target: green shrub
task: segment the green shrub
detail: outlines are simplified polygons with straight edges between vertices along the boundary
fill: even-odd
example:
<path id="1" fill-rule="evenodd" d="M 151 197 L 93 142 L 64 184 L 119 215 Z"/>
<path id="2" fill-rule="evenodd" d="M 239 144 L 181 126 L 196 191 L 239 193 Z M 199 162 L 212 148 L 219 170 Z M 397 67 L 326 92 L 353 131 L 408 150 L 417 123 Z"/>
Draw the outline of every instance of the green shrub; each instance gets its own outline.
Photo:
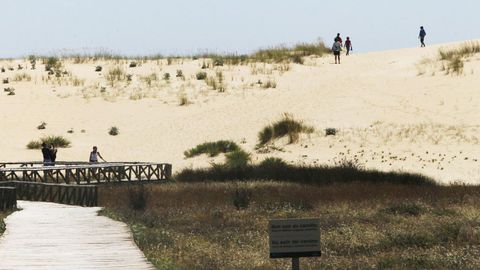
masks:
<path id="1" fill-rule="evenodd" d="M 217 156 L 218 154 L 222 153 L 226 153 L 239 150 L 240 148 L 235 142 L 231 141 L 223 140 L 219 140 L 221 141 L 211 142 L 206 142 L 202 144 L 198 145 L 194 148 L 191 149 L 184 152 L 185 157 L 189 158 L 203 154 L 207 154 L 211 157 Z"/>
<path id="2" fill-rule="evenodd" d="M 283 168 L 288 166 L 288 165 L 285 161 L 280 158 L 273 157 L 269 157 L 262 161 L 259 165 L 260 167 L 268 169 L 278 169 Z"/>
<path id="3" fill-rule="evenodd" d="M 40 125 L 36 127 L 38 128 L 37 129 L 41 130 L 46 129 L 46 127 L 47 123 L 42 121 Z"/>
<path id="4" fill-rule="evenodd" d="M 196 79 L 199 80 L 205 80 L 207 77 L 207 73 L 202 71 L 198 72 L 196 74 Z"/>
<path id="5" fill-rule="evenodd" d="M 250 154 L 240 149 L 238 149 L 231 152 L 226 153 L 226 159 L 225 166 L 229 167 L 230 168 L 242 168 L 246 167 L 249 163 L 251 159 Z"/>
<path id="6" fill-rule="evenodd" d="M 335 136 L 337 132 L 338 131 L 334 128 L 326 128 L 325 131 L 325 135 L 328 136 Z"/>
<path id="7" fill-rule="evenodd" d="M 294 119 L 288 114 L 284 114 L 284 118 L 274 123 L 271 125 L 266 127 L 258 134 L 259 144 L 258 146 L 260 147 L 266 144 L 275 139 L 283 137 L 287 135 L 289 139 L 289 143 L 294 143 L 298 141 L 300 133 L 312 133 L 315 129 L 312 127 L 306 126 L 301 122 Z"/>
<path id="8" fill-rule="evenodd" d="M 170 73 L 164 73 L 163 78 L 163 80 L 168 81 L 170 80 Z"/>
<path id="9" fill-rule="evenodd" d="M 126 78 L 125 73 L 123 69 L 119 67 L 114 67 L 108 71 L 108 73 L 106 77 L 107 81 L 109 81 L 111 86 L 113 86 L 115 82 L 119 81 L 123 81 Z"/>
<path id="10" fill-rule="evenodd" d="M 119 134 L 119 130 L 118 127 L 114 126 L 112 126 L 109 130 L 109 135 L 113 136 L 117 136 Z"/>
<path id="11" fill-rule="evenodd" d="M 30 141 L 27 145 L 27 149 L 40 149 L 42 145 L 42 143 L 44 143 L 48 145 L 52 145 L 56 147 L 57 148 L 67 148 L 71 146 L 71 142 L 67 139 L 62 136 L 57 136 L 49 135 L 51 136 L 46 136 L 39 139 L 41 140 L 34 141 Z"/>
<path id="12" fill-rule="evenodd" d="M 50 57 L 45 61 L 44 59 L 45 65 L 45 71 L 54 71 L 56 69 L 60 69 L 62 65 L 61 61 L 56 57 Z"/>

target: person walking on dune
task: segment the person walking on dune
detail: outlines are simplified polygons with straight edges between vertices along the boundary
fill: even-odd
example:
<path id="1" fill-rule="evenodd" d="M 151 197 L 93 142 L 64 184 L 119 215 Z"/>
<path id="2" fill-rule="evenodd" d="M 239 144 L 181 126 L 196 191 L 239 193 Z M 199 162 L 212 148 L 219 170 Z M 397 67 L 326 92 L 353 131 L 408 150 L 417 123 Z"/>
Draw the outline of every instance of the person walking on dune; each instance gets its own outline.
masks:
<path id="1" fill-rule="evenodd" d="M 349 53 L 352 49 L 353 50 L 352 44 L 350 38 L 348 37 L 346 37 L 345 45 L 346 51 L 346 55 L 349 55 Z"/>
<path id="2" fill-rule="evenodd" d="M 339 41 L 341 46 L 343 46 L 343 41 L 341 37 L 340 38 L 340 33 L 337 33 L 337 35 L 334 39 L 334 43 L 335 42 Z"/>
<path id="3" fill-rule="evenodd" d="M 101 160 L 102 159 L 105 163 L 106 162 L 102 156 L 101 156 L 100 152 L 97 151 L 97 147 L 95 146 L 93 146 L 93 149 L 91 153 L 90 152 L 89 162 L 98 162 L 98 158 L 99 156 Z"/>
<path id="4" fill-rule="evenodd" d="M 334 55 L 335 59 L 335 64 L 337 64 L 337 60 L 338 60 L 338 64 L 340 64 L 340 54 L 342 45 L 341 47 L 341 41 L 336 41 L 332 46 L 332 51 Z"/>
<path id="5" fill-rule="evenodd" d="M 423 26 L 420 27 L 419 38 L 421 43 L 421 47 L 425 47 L 425 45 L 424 40 L 426 35 L 426 31 L 425 31 Z"/>

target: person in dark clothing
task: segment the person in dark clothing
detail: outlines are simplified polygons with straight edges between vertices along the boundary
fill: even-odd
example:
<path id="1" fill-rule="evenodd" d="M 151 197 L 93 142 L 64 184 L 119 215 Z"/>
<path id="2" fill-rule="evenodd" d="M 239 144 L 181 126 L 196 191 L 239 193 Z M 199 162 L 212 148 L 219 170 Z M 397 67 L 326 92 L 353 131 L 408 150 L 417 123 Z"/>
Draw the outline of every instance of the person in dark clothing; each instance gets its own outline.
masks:
<path id="1" fill-rule="evenodd" d="M 338 42 L 336 41 L 340 42 L 341 46 L 343 46 L 343 41 L 341 37 L 340 38 L 340 33 L 337 33 L 337 35 L 334 39 L 334 42 Z"/>
<path id="2" fill-rule="evenodd" d="M 45 143 L 42 143 L 42 147 L 41 149 L 43 157 L 43 162 L 44 166 L 49 166 L 51 163 L 52 162 L 51 157 L 51 152 L 49 148 Z"/>
<path id="3" fill-rule="evenodd" d="M 424 40 L 426 35 L 426 31 L 425 31 L 423 26 L 420 27 L 419 38 L 421 43 L 421 47 L 425 47 L 425 45 Z"/>
<path id="4" fill-rule="evenodd" d="M 57 154 L 57 150 L 53 144 L 49 146 L 50 153 L 51 165 L 54 166 L 55 164 L 55 162 Z"/>
<path id="5" fill-rule="evenodd" d="M 346 55 L 349 55 L 349 53 L 352 49 L 353 50 L 352 44 L 349 37 L 346 37 L 345 45 L 346 51 Z"/>

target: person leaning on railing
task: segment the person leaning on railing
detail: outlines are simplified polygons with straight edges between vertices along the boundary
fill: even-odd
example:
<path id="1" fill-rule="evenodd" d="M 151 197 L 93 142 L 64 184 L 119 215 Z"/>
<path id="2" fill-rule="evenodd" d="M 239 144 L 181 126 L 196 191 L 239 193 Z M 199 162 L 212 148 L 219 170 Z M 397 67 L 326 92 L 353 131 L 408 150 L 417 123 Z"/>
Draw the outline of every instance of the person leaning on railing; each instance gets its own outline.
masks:
<path id="1" fill-rule="evenodd" d="M 89 162 L 98 162 L 98 158 L 100 158 L 102 161 L 107 162 L 101 155 L 100 152 L 96 151 L 98 150 L 96 146 L 93 146 L 93 149 L 91 153 L 90 152 Z"/>

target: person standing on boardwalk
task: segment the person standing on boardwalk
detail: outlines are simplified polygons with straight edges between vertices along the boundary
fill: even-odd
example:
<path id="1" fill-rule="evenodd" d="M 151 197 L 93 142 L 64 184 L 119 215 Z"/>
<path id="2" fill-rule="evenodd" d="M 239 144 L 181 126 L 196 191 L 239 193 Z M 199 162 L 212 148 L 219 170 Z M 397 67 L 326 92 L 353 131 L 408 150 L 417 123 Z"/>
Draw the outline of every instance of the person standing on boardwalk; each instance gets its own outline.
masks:
<path id="1" fill-rule="evenodd" d="M 44 166 L 48 166 L 52 163 L 51 156 L 51 152 L 49 148 L 46 144 L 47 143 L 42 143 L 42 147 L 41 149 L 43 157 L 43 164 Z"/>
<path id="2" fill-rule="evenodd" d="M 54 166 L 55 166 L 55 162 L 57 154 L 57 150 L 53 144 L 51 144 L 49 148 L 50 153 L 51 165 Z"/>
<path id="3" fill-rule="evenodd" d="M 342 45 L 341 47 L 341 43 L 340 41 L 336 41 L 332 46 L 332 51 L 334 55 L 335 59 L 335 64 L 337 64 L 337 58 L 338 60 L 338 64 L 340 64 L 340 55 L 341 49 Z"/>
<path id="4" fill-rule="evenodd" d="M 101 156 L 100 152 L 97 151 L 97 147 L 95 146 L 93 146 L 93 149 L 91 153 L 90 152 L 89 162 L 98 162 L 98 158 L 99 156 L 101 160 L 102 159 L 105 163 L 106 162 L 102 156 Z"/>
<path id="5" fill-rule="evenodd" d="M 426 35 L 426 31 L 425 31 L 423 26 L 420 27 L 419 38 L 421 43 L 421 47 L 425 47 L 425 45 L 424 40 Z"/>
<path id="6" fill-rule="evenodd" d="M 352 44 L 349 37 L 346 37 L 345 45 L 346 51 L 346 55 L 349 55 L 349 53 L 352 49 L 353 50 Z"/>

